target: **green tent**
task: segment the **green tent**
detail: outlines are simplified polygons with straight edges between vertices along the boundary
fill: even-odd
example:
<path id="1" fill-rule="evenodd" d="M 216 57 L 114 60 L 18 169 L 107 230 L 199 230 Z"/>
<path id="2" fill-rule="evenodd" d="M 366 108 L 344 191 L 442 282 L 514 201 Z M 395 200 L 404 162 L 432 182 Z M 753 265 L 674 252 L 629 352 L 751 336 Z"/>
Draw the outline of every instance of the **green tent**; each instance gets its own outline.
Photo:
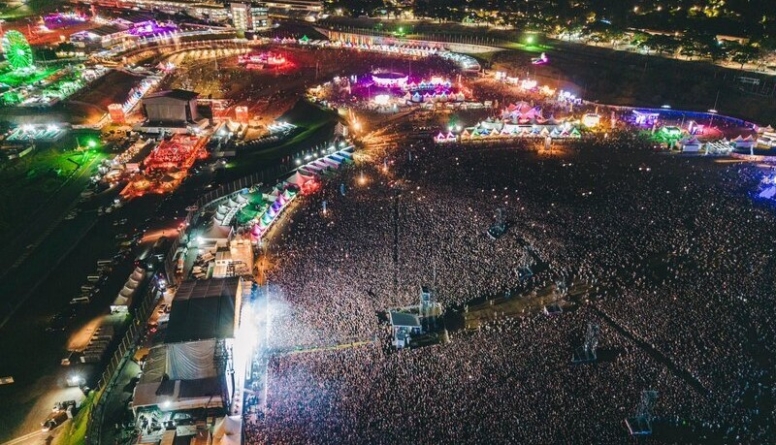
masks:
<path id="1" fill-rule="evenodd" d="M 243 225 L 247 224 L 255 218 L 260 214 L 259 210 L 252 206 L 249 205 L 244 207 L 238 212 L 236 216 L 238 224 Z"/>

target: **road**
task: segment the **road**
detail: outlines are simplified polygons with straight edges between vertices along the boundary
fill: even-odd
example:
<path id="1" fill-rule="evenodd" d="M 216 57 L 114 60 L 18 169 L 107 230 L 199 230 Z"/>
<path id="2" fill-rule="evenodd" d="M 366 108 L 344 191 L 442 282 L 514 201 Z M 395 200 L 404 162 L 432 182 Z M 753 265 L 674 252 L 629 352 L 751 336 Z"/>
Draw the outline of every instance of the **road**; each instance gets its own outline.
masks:
<path id="1" fill-rule="evenodd" d="M 26 445 L 36 443 L 45 437 L 48 436 L 47 432 L 40 430 L 16 438 L 7 442 L 2 443 L 1 445 Z"/>

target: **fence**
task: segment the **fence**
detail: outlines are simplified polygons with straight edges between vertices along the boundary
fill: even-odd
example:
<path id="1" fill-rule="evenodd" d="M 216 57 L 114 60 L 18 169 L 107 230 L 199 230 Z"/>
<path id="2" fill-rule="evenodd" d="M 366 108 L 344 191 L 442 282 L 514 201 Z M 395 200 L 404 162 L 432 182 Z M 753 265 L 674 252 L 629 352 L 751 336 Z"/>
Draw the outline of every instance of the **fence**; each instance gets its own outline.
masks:
<path id="1" fill-rule="evenodd" d="M 583 101 L 586 105 L 593 106 L 599 106 L 606 111 L 615 110 L 620 113 L 624 112 L 635 111 L 650 113 L 657 113 L 664 119 L 678 120 L 682 118 L 693 120 L 704 120 L 706 119 L 723 122 L 744 127 L 753 127 L 757 124 L 745 120 L 716 113 L 697 111 L 693 111 L 665 108 L 649 108 L 641 107 L 612 105 L 587 101 Z"/>
<path id="2" fill-rule="evenodd" d="M 269 167 L 221 186 L 219 188 L 201 196 L 195 203 L 196 207 L 200 209 L 215 203 L 225 197 L 239 191 L 253 186 L 259 184 L 267 183 L 291 172 L 287 165 L 281 164 L 273 167 Z"/>
<path id="3" fill-rule="evenodd" d="M 143 331 L 142 320 L 148 319 L 154 307 L 155 297 L 155 288 L 152 284 L 152 279 L 147 279 L 147 287 L 143 300 L 135 311 L 130 321 L 129 327 L 110 360 L 95 388 L 94 406 L 91 412 L 87 429 L 87 443 L 99 444 L 101 436 L 105 410 L 105 405 L 111 390 L 115 387 L 117 379 L 131 355 L 132 349 L 139 337 Z"/>

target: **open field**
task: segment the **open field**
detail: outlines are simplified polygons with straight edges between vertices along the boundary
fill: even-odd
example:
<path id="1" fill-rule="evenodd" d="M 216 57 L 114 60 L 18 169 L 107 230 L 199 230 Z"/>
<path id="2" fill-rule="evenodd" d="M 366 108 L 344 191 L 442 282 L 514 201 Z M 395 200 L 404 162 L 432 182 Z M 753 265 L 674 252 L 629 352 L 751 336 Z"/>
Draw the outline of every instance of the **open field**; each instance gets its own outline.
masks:
<path id="1" fill-rule="evenodd" d="M 54 67 L 46 67 L 37 70 L 32 73 L 23 73 L 12 71 L 8 71 L 0 74 L 0 84 L 5 84 L 14 87 L 33 84 L 48 77 L 60 68 Z"/>
<path id="2" fill-rule="evenodd" d="M 85 121 L 93 121 L 100 118 L 107 110 L 108 105 L 115 103 L 123 103 L 128 97 L 129 91 L 137 85 L 143 79 L 139 76 L 135 76 L 122 71 L 113 70 L 92 85 L 73 96 L 63 105 L 67 113 L 72 113 L 77 116 L 81 116 Z"/>
<path id="3" fill-rule="evenodd" d="M 69 143 L 65 141 L 58 143 L 56 147 L 41 148 L 34 150 L 30 155 L 0 164 L 0 235 L 7 236 L 28 218 L 30 213 L 34 211 L 64 184 L 67 179 L 76 171 L 78 165 L 87 160 L 90 155 L 62 150 L 65 146 L 74 148 L 75 142 L 71 139 Z"/>
<path id="4" fill-rule="evenodd" d="M 771 78 L 769 91 L 753 91 L 736 80 L 741 73 L 735 70 L 719 67 L 703 62 L 680 61 L 592 47 L 555 42 L 547 52 L 550 61 L 549 65 L 537 66 L 530 63 L 531 53 L 508 51 L 497 53 L 493 58 L 493 69 L 506 71 L 520 77 L 532 76 L 542 83 L 568 88 L 587 100 L 616 105 L 658 107 L 667 104 L 676 109 L 704 111 L 713 107 L 719 91 L 717 107 L 720 113 L 768 124 L 776 113 L 776 103 L 771 95 L 775 84 Z"/>

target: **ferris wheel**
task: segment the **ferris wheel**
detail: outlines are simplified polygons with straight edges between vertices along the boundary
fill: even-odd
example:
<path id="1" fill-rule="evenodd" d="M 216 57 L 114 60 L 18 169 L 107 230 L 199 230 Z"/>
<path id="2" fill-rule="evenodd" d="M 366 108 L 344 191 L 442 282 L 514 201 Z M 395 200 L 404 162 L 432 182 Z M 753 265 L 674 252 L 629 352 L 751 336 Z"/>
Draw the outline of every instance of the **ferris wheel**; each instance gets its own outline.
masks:
<path id="1" fill-rule="evenodd" d="M 2 39 L 1 46 L 6 59 L 14 70 L 32 67 L 33 63 L 32 50 L 27 40 L 23 34 L 14 30 L 12 30 L 5 33 Z"/>

